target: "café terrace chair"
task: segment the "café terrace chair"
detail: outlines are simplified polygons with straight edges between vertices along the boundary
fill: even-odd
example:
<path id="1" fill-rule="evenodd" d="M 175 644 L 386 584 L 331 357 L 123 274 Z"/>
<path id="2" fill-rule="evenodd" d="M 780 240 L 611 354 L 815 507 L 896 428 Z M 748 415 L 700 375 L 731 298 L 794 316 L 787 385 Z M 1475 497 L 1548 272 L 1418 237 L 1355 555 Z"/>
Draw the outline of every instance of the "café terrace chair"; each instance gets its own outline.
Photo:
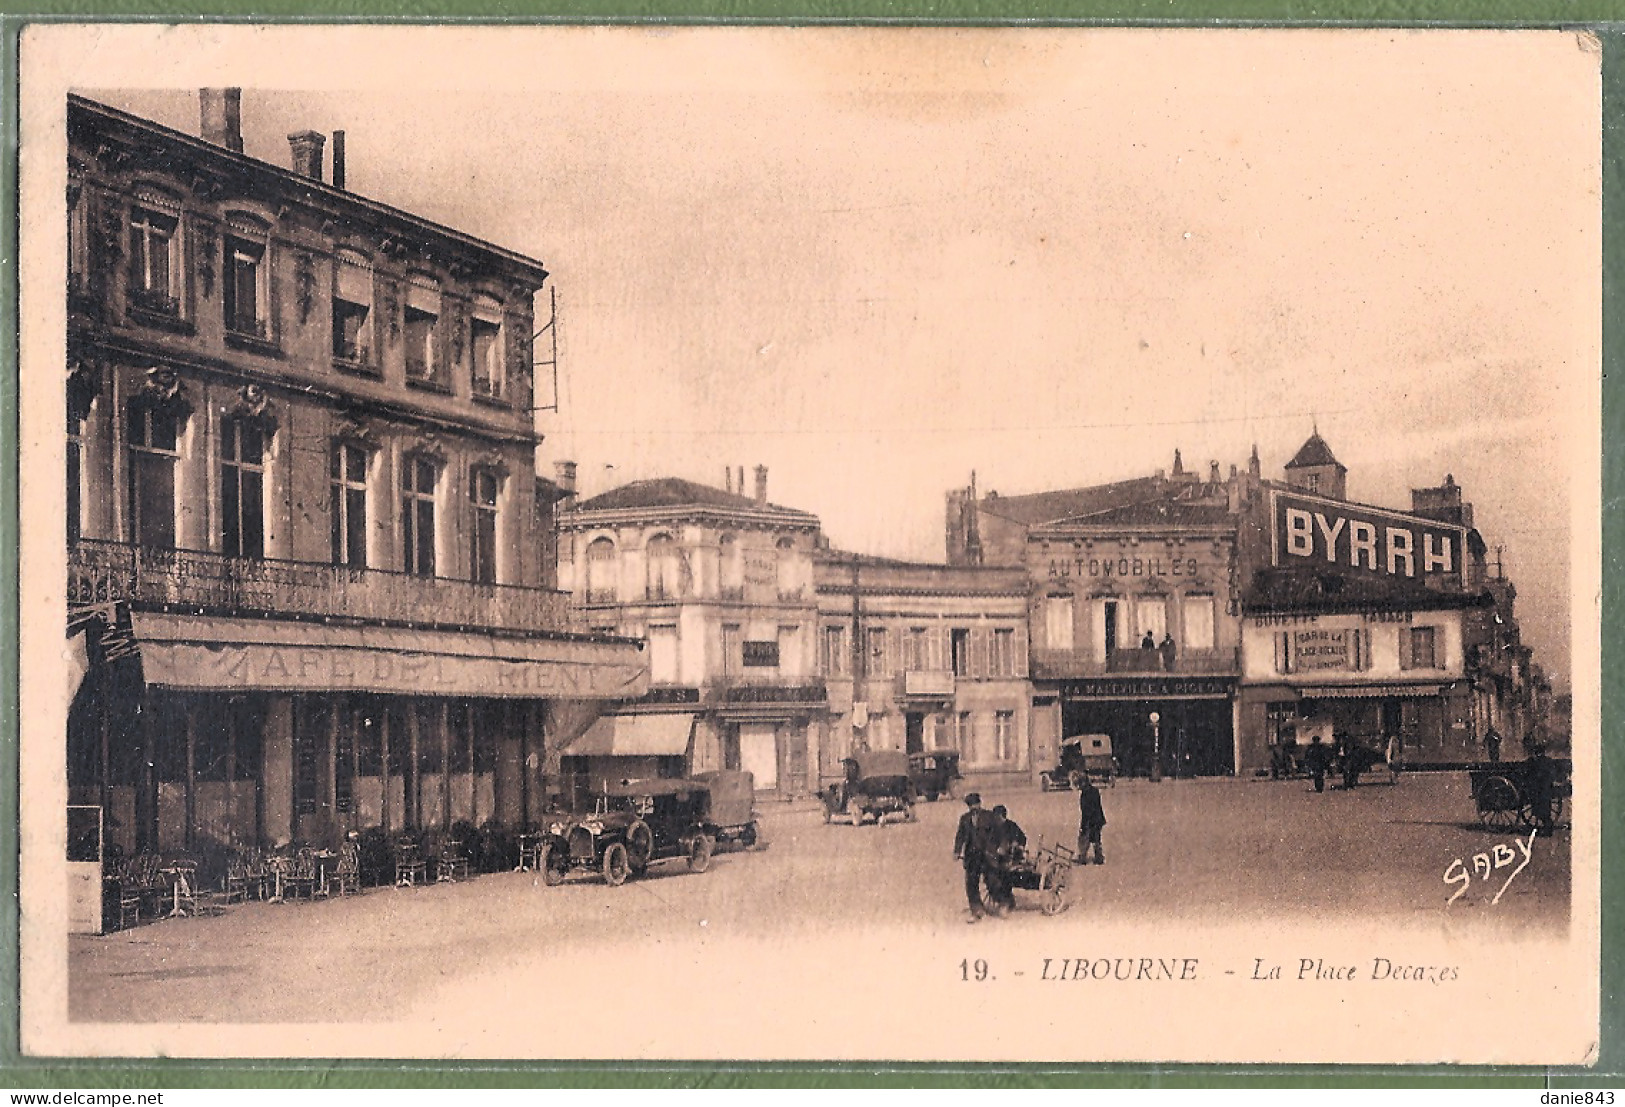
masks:
<path id="1" fill-rule="evenodd" d="M 427 881 L 427 865 L 418 843 L 409 838 L 400 838 L 395 843 L 395 887 L 414 886 Z"/>
<path id="2" fill-rule="evenodd" d="M 315 858 L 310 848 L 302 848 L 293 856 L 291 866 L 283 881 L 283 894 L 285 899 L 293 899 L 302 897 L 307 900 L 313 900 L 316 892 L 317 874 Z"/>
<path id="3" fill-rule="evenodd" d="M 360 847 L 353 841 L 344 844 L 341 848 L 337 863 L 327 874 L 327 895 L 341 897 L 360 893 Z"/>
<path id="4" fill-rule="evenodd" d="M 461 839 L 447 838 L 442 841 L 441 848 L 436 858 L 436 882 L 454 882 L 459 879 L 468 879 L 470 870 L 467 858 L 463 852 Z"/>

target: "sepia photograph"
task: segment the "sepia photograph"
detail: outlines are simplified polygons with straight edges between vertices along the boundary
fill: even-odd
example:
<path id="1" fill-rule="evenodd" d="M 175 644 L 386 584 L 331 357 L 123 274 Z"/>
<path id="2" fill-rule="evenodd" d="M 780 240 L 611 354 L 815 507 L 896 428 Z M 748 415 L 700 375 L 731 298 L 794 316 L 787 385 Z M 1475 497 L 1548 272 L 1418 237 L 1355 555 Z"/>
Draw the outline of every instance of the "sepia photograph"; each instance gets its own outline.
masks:
<path id="1" fill-rule="evenodd" d="M 1587 1064 L 1599 1048 L 1602 47 L 1588 32 L 948 27 L 455 27 L 59 25 L 26 28 L 21 57 L 22 1044 L 30 1055 L 575 1060 Z"/>

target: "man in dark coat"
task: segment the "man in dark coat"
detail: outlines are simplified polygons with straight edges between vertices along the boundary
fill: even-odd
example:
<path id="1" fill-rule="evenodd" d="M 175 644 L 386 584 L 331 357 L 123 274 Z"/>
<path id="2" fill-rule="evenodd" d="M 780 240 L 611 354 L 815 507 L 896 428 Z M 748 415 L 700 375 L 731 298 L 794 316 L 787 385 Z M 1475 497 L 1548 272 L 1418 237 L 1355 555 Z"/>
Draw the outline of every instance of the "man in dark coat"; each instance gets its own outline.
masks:
<path id="1" fill-rule="evenodd" d="M 1556 798 L 1558 769 L 1556 763 L 1548 755 L 1544 744 L 1537 742 L 1532 746 L 1532 753 L 1528 761 L 1527 778 L 1531 793 L 1530 800 L 1531 814 L 1536 824 L 1538 836 L 1550 837 L 1555 831 L 1554 803 Z"/>
<path id="2" fill-rule="evenodd" d="M 1325 777 L 1331 757 L 1330 752 L 1324 744 L 1319 733 L 1315 733 L 1311 739 L 1311 743 L 1304 755 L 1304 764 L 1310 771 L 1316 793 L 1323 793 L 1325 789 Z"/>
<path id="3" fill-rule="evenodd" d="M 1086 774 L 1080 774 L 1078 784 L 1079 791 L 1080 823 L 1078 838 L 1078 855 L 1081 862 L 1087 863 L 1087 852 L 1092 846 L 1094 863 L 1103 865 L 1102 831 L 1106 821 L 1099 791 Z"/>
<path id="4" fill-rule="evenodd" d="M 972 923 L 980 921 L 986 911 L 980 893 L 986 867 L 986 854 L 992 816 L 981 808 L 981 796 L 974 792 L 965 796 L 967 810 L 959 819 L 954 846 L 954 858 L 962 862 L 964 873 L 964 885 L 970 916 L 967 921 Z"/>
<path id="5" fill-rule="evenodd" d="M 992 809 L 987 842 L 987 854 L 984 876 L 991 910 L 997 915 L 1003 915 L 1014 909 L 1014 897 L 1008 870 L 1022 859 L 1027 840 L 1025 833 L 1015 821 L 1009 818 L 1005 806 L 999 805 Z"/>

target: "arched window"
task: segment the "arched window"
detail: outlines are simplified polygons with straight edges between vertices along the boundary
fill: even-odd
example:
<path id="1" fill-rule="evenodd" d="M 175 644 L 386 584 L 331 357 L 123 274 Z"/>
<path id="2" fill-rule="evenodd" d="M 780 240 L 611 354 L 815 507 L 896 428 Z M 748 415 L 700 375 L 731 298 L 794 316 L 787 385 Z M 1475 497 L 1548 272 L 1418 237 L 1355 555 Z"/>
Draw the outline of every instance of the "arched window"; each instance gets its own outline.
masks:
<path id="1" fill-rule="evenodd" d="M 680 588 L 679 573 L 679 555 L 674 540 L 668 534 L 658 534 L 649 539 L 646 545 L 646 593 L 648 598 L 654 600 L 666 600 L 678 598 Z"/>
<path id="2" fill-rule="evenodd" d="M 613 603 L 616 599 L 616 553 L 614 544 L 607 536 L 595 540 L 587 546 L 585 562 L 585 590 L 588 603 Z"/>
<path id="3" fill-rule="evenodd" d="M 794 540 L 787 536 L 776 541 L 776 562 L 777 586 L 780 599 L 792 599 L 799 598 L 801 588 L 795 561 Z"/>

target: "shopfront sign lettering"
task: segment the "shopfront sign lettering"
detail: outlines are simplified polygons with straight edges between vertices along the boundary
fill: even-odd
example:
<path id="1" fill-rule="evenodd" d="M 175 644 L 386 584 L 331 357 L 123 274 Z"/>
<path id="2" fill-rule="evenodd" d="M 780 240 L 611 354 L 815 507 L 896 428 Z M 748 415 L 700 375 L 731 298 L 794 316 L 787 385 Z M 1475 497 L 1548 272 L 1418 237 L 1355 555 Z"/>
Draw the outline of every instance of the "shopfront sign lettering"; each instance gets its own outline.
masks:
<path id="1" fill-rule="evenodd" d="M 1349 631 L 1342 629 L 1313 629 L 1291 631 L 1293 670 L 1321 670 L 1330 669 L 1345 670 L 1349 668 Z"/>
<path id="2" fill-rule="evenodd" d="M 1130 699 L 1228 696 L 1232 689 L 1232 681 L 1222 678 L 1126 678 L 1122 679 L 1087 679 L 1066 681 L 1061 684 L 1060 691 L 1064 699 Z"/>
<path id="3" fill-rule="evenodd" d="M 1123 556 L 1116 558 L 1097 558 L 1051 559 L 1048 564 L 1048 576 L 1052 579 L 1087 576 L 1096 579 L 1124 577 L 1196 577 L 1198 569 L 1196 558 L 1133 557 Z"/>
<path id="4" fill-rule="evenodd" d="M 149 642 L 142 644 L 143 673 L 148 683 L 159 686 L 219 690 L 343 690 L 507 697 L 630 698 L 647 690 L 647 670 L 635 665 L 519 659 L 292 645 Z"/>
<path id="5" fill-rule="evenodd" d="M 1317 615 L 1292 613 L 1270 613 L 1249 616 L 1249 625 L 1259 628 L 1305 626 L 1318 626 L 1321 617 Z M 1367 624 L 1411 624 L 1414 613 L 1408 610 L 1396 611 L 1357 610 L 1343 613 L 1347 616 L 1357 617 Z"/>
<path id="6" fill-rule="evenodd" d="M 1412 578 L 1459 571 L 1465 531 L 1461 528 L 1433 520 L 1319 498 L 1275 492 L 1272 507 L 1274 565 L 1285 567 L 1296 565 L 1328 565 L 1381 576 Z"/>

